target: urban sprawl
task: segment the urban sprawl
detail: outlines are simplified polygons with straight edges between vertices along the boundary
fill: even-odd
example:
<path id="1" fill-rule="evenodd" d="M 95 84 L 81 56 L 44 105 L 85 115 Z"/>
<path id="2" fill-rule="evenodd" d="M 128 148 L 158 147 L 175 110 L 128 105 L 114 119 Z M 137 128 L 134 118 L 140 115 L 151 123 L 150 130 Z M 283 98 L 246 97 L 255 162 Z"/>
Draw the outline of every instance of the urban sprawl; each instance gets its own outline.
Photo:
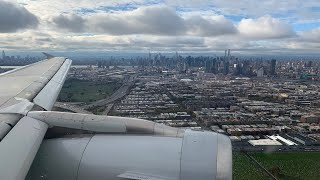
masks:
<path id="1" fill-rule="evenodd" d="M 232 141 L 234 150 L 261 151 L 268 149 L 275 151 L 311 151 L 320 149 L 320 59 L 295 59 L 281 60 L 273 58 L 244 58 L 232 56 L 230 50 L 226 50 L 223 56 L 185 56 L 175 53 L 169 57 L 158 53 L 150 53 L 146 56 L 127 59 L 121 58 L 113 58 L 92 60 L 82 64 L 88 65 L 74 65 L 69 72 L 68 80 L 73 79 L 95 82 L 102 82 L 112 81 L 121 84 L 120 88 L 104 99 L 90 102 L 58 102 L 55 106 L 75 112 L 103 114 L 145 119 L 180 128 L 191 128 L 197 130 L 208 130 L 228 135 Z M 5 56 L 3 51 L 2 62 L 16 61 L 17 58 Z M 11 65 L 20 65 L 15 62 Z M 73 64 L 77 64 L 76 59 Z"/>

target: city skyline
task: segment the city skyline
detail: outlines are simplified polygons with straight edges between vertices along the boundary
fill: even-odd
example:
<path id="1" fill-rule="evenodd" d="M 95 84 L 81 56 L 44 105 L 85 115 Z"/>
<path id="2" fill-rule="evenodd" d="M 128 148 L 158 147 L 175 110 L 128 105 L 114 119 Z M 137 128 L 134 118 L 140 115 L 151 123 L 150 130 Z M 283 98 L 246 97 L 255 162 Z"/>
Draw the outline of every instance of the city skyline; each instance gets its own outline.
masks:
<path id="1" fill-rule="evenodd" d="M 238 2 L 230 1 L 210 1 L 202 0 L 174 1 L 160 0 L 148 1 L 142 0 L 130 1 L 126 0 L 112 1 L 95 0 L 91 1 L 59 1 L 52 3 L 45 1 L 17 0 L 13 2 L 0 1 L 0 36 L 2 40 L 0 48 L 9 51 L 39 52 L 43 51 L 66 52 L 71 53 L 87 52 L 91 53 L 102 52 L 146 52 L 150 51 L 159 52 L 203 53 L 213 52 L 220 52 L 226 49 L 232 49 L 234 54 L 251 55 L 319 55 L 320 31 L 320 3 L 312 0 L 304 2 L 283 0 L 263 2 L 252 0 Z"/>

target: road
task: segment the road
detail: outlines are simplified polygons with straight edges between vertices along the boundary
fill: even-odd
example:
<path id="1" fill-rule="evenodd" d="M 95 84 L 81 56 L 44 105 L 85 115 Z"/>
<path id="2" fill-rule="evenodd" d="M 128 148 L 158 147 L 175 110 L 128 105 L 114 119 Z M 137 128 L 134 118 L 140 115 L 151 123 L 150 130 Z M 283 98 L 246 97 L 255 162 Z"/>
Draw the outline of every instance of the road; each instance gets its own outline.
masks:
<path id="1" fill-rule="evenodd" d="M 112 103 L 107 105 L 105 110 L 103 111 L 102 115 L 108 115 L 109 111 L 110 111 L 114 104 Z"/>
<path id="2" fill-rule="evenodd" d="M 133 75 L 129 77 L 119 89 L 110 96 L 108 98 L 99 100 L 92 103 L 88 105 L 84 106 L 84 109 L 89 109 L 102 106 L 105 106 L 118 100 L 119 99 L 120 99 L 126 95 L 129 89 L 134 83 L 135 79 L 137 76 L 138 75 Z"/>
<path id="3" fill-rule="evenodd" d="M 86 114 L 92 114 L 91 112 L 86 110 L 87 109 L 89 109 L 97 107 L 106 106 L 106 108 L 103 113 L 103 115 L 107 115 L 108 113 L 111 109 L 113 105 L 113 102 L 118 101 L 116 100 L 120 99 L 126 95 L 129 89 L 133 84 L 134 86 L 135 77 L 136 79 L 137 75 L 133 75 L 126 79 L 126 80 L 122 86 L 110 96 L 108 98 L 99 100 L 92 103 L 88 105 L 84 106 L 80 106 L 74 103 L 58 102 L 55 103 L 55 107 L 61 108 L 72 112 Z"/>
<path id="4" fill-rule="evenodd" d="M 72 112 L 86 114 L 92 114 L 91 112 L 87 111 L 83 108 L 79 106 L 73 104 L 62 102 L 56 102 L 54 106 L 55 107 L 61 108 L 67 110 L 71 111 Z"/>

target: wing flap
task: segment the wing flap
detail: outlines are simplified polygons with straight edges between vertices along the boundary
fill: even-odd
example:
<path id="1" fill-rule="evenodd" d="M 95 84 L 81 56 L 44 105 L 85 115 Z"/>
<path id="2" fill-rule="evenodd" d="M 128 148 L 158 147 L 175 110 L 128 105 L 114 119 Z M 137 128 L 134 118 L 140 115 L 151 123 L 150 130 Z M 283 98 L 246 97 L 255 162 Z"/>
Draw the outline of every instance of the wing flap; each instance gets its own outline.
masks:
<path id="1" fill-rule="evenodd" d="M 7 135 L 0 143 L 0 179 L 11 180 L 23 180 L 28 172 L 30 167 L 37 152 L 39 148 L 45 134 L 47 130 L 48 126 L 47 124 L 29 117 L 23 117 L 17 124 Z"/>

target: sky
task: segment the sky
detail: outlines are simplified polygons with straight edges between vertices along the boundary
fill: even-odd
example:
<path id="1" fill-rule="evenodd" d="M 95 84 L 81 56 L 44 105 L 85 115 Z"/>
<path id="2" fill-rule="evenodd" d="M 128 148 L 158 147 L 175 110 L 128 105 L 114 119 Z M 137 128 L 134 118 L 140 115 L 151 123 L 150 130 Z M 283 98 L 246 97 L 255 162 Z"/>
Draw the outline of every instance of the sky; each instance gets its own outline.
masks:
<path id="1" fill-rule="evenodd" d="M 30 52 L 51 51 L 75 53 L 80 52 L 174 52 L 190 52 L 194 53 L 215 52 L 221 52 L 225 49 L 231 49 L 234 53 L 245 54 L 264 54 L 268 55 L 285 54 L 320 54 L 320 0 L 268 0 L 264 1 L 258 0 L 53 0 L 0 0 L 0 49 L 11 51 L 25 51 Z"/>

